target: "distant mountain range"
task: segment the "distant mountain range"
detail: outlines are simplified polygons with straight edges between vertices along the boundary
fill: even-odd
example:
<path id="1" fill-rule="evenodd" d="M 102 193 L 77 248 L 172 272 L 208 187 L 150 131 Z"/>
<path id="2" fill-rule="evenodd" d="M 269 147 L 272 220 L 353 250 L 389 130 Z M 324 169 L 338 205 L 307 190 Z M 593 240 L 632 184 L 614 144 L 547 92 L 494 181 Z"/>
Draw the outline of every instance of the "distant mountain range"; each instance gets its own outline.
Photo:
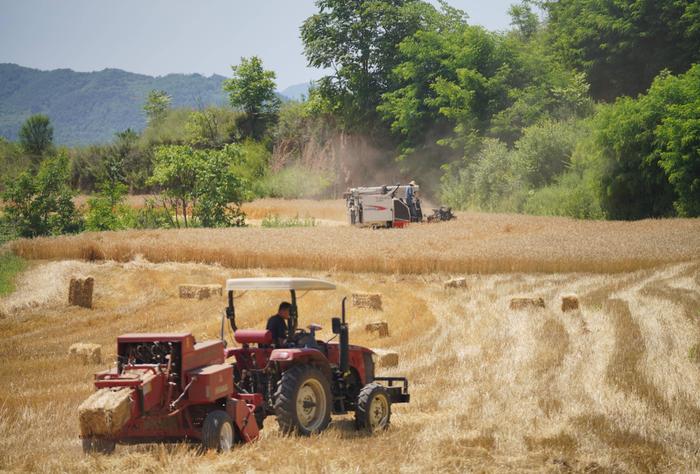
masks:
<path id="1" fill-rule="evenodd" d="M 296 100 L 300 101 L 308 98 L 309 88 L 313 85 L 313 81 L 308 83 L 305 83 L 293 85 L 288 87 L 280 92 L 280 96 L 281 95 L 289 99 Z"/>
<path id="2" fill-rule="evenodd" d="M 128 72 L 117 69 L 106 69 L 95 72 L 78 72 L 67 69 L 43 71 L 6 63 L 0 65 L 0 136 L 14 141 L 22 124 L 31 114 L 42 113 L 48 115 L 53 123 L 55 143 L 69 145 L 82 145 L 110 141 L 115 133 L 130 128 L 141 131 L 145 126 L 145 117 L 142 107 L 149 90 L 162 89 L 171 95 L 173 107 L 196 107 L 227 104 L 227 98 L 221 87 L 225 77 L 218 75 L 207 77 L 197 74 L 172 74 L 156 77 Z M 280 95 L 284 98 L 299 99 L 308 92 L 308 84 L 288 87 Z"/>

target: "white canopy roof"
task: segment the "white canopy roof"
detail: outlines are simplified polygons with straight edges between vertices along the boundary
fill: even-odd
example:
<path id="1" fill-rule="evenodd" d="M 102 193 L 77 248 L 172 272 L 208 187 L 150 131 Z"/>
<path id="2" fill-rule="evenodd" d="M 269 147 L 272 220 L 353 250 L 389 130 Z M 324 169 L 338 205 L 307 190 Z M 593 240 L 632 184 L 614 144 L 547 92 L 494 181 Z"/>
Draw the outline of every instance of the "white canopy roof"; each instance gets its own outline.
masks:
<path id="1" fill-rule="evenodd" d="M 263 277 L 261 278 L 236 278 L 227 280 L 227 291 L 244 290 L 332 290 L 337 287 L 332 283 L 318 279 L 310 278 L 278 277 Z"/>

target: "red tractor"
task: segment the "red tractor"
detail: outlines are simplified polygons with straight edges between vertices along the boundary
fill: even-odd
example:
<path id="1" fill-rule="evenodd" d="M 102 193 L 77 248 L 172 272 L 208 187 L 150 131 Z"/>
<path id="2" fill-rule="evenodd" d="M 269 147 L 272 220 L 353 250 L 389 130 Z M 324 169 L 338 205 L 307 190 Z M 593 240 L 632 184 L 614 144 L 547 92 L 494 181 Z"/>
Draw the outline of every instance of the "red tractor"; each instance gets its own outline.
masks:
<path id="1" fill-rule="evenodd" d="M 303 278 L 245 278 L 227 280 L 228 305 L 221 322 L 221 339 L 197 343 L 191 334 L 127 334 L 118 337 L 117 367 L 95 374 L 96 393 L 80 407 L 82 445 L 86 452 L 112 452 L 117 442 L 200 440 L 205 449 L 230 450 L 235 442 L 248 442 L 256 439 L 266 417 L 274 414 L 282 432 L 308 435 L 321 432 L 328 426 L 332 414 L 354 413 L 357 428 L 371 433 L 389 427 L 392 403 L 409 403 L 408 382 L 404 377 L 380 377 L 375 375 L 374 354 L 370 349 L 349 344 L 348 327 L 345 317 L 345 297 L 342 302 L 342 317 L 332 319 L 333 337 L 328 341 L 317 340 L 316 333 L 321 327 L 312 323 L 307 330 L 298 327 L 297 291 L 332 290 L 336 286 L 322 280 Z M 270 330 L 237 329 L 233 292 L 251 290 L 289 290 L 291 295 L 291 307 L 286 342 L 280 347 L 274 347 Z M 227 349 L 223 333 L 227 319 L 240 347 Z M 233 356 L 233 363 L 225 362 Z"/>

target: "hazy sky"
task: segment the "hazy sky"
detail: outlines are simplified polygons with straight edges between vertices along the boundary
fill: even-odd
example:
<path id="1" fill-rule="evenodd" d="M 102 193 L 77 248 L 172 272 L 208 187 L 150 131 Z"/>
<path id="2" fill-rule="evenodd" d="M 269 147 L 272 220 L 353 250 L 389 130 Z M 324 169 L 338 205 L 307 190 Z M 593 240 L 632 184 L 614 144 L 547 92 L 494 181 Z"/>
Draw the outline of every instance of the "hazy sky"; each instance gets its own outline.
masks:
<path id="1" fill-rule="evenodd" d="M 93 71 L 110 67 L 152 75 L 161 75 L 173 72 L 230 75 L 230 65 L 238 62 L 241 56 L 259 55 L 266 67 L 276 71 L 279 90 L 320 77 L 324 73 L 307 67 L 299 34 L 299 27 L 305 18 L 315 12 L 314 0 L 189 0 L 0 0 L 0 62 L 10 62 L 41 69 L 69 68 L 79 71 Z M 518 0 L 449 0 L 450 4 L 468 12 L 471 23 L 483 25 L 490 29 L 505 29 L 509 26 L 508 6 Z"/>

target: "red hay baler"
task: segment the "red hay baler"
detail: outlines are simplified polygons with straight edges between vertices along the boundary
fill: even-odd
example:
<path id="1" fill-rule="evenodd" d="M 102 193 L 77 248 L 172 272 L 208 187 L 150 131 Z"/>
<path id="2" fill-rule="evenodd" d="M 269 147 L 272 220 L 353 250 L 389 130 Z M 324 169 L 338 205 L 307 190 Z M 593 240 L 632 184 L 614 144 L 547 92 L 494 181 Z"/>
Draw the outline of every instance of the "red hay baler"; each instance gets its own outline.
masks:
<path id="1" fill-rule="evenodd" d="M 117 338 L 117 367 L 95 374 L 95 392 L 80 408 L 81 435 L 85 452 L 113 452 L 116 443 L 193 440 L 201 442 L 205 449 L 230 450 L 235 443 L 256 440 L 267 416 L 275 416 L 282 432 L 306 435 L 323 431 L 331 421 L 331 415 L 354 412 L 356 427 L 369 433 L 389 427 L 392 403 L 409 403 L 408 382 L 404 377 L 380 377 L 375 375 L 374 354 L 370 349 L 349 344 L 348 327 L 345 317 L 345 298 L 342 303 L 342 318 L 332 318 L 334 338 L 338 335 L 338 342 L 316 340 L 316 332 L 321 327 L 312 323 L 307 330 L 298 328 L 297 291 L 330 290 L 336 288 L 333 284 L 320 280 L 304 278 L 248 278 L 227 280 L 228 305 L 221 323 L 221 339 L 197 343 L 190 333 L 125 334 Z M 291 304 L 287 338 L 275 347 L 270 331 L 237 329 L 234 301 L 234 291 L 285 290 L 290 292 Z M 239 347 L 227 348 L 224 333 L 226 319 L 230 324 Z"/>

